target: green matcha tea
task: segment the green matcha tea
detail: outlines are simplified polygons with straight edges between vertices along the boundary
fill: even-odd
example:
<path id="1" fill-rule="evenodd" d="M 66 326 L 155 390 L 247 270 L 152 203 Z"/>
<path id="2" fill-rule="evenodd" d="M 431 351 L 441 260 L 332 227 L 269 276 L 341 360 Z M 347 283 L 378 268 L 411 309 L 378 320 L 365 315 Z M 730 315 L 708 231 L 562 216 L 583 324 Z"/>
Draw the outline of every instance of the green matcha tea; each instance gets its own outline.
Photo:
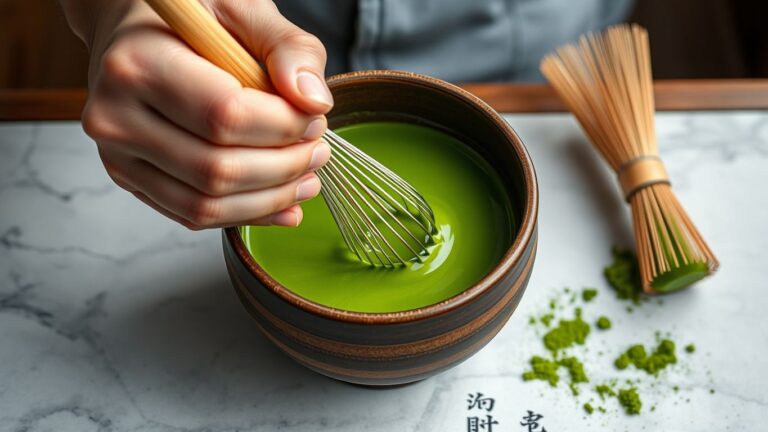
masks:
<path id="1" fill-rule="evenodd" d="M 423 264 L 415 262 L 395 269 L 376 268 L 362 263 L 347 248 L 322 198 L 318 197 L 303 204 L 304 218 L 301 226 L 295 229 L 280 227 L 243 227 L 241 232 L 247 247 L 258 263 L 277 281 L 300 296 L 320 304 L 344 310 L 363 312 L 389 312 L 409 310 L 440 302 L 463 291 L 481 279 L 500 259 L 512 243 L 516 230 L 512 207 L 497 175 L 483 159 L 468 147 L 449 135 L 431 128 L 406 123 L 372 122 L 345 127 L 335 131 L 340 135 L 394 171 L 417 189 L 433 208 L 440 238 Z"/>

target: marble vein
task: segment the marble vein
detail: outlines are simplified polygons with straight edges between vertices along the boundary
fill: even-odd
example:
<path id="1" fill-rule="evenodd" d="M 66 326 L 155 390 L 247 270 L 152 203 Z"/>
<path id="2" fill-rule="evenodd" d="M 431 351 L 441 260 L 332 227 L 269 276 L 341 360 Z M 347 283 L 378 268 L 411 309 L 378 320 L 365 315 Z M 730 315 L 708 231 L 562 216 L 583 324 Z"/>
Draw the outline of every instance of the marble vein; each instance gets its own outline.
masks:
<path id="1" fill-rule="evenodd" d="M 7 174 L 8 179 L 0 182 L 0 193 L 7 189 L 13 188 L 28 189 L 33 189 L 63 202 L 69 202 L 80 196 L 86 196 L 92 198 L 97 198 L 111 192 L 117 189 L 114 184 L 108 184 L 98 187 L 80 186 L 65 190 L 61 190 L 40 178 L 39 172 L 33 165 L 32 160 L 39 147 L 39 133 L 40 127 L 36 125 L 30 128 L 29 141 L 24 144 L 25 150 L 17 166 Z"/>
<path id="2" fill-rule="evenodd" d="M 12 226 L 0 235 L 0 247 L 10 250 L 16 250 L 45 255 L 61 255 L 74 254 L 94 259 L 107 261 L 116 265 L 123 265 L 135 260 L 148 258 L 152 256 L 187 248 L 193 248 L 200 245 L 199 241 L 183 240 L 172 234 L 167 236 L 124 255 L 115 255 L 94 251 L 82 246 L 73 245 L 73 246 L 54 247 L 35 245 L 22 241 L 23 233 L 22 228 L 18 226 Z"/>
<path id="3" fill-rule="evenodd" d="M 16 432 L 31 432 L 37 430 L 37 426 L 42 422 L 48 419 L 54 420 L 52 426 L 60 425 L 61 420 L 55 420 L 52 418 L 63 414 L 68 414 L 78 419 L 82 419 L 94 427 L 97 432 L 110 432 L 114 430 L 112 426 L 112 421 L 97 410 L 85 407 L 77 399 L 72 401 L 62 404 L 33 409 L 21 417 L 18 421 Z"/>

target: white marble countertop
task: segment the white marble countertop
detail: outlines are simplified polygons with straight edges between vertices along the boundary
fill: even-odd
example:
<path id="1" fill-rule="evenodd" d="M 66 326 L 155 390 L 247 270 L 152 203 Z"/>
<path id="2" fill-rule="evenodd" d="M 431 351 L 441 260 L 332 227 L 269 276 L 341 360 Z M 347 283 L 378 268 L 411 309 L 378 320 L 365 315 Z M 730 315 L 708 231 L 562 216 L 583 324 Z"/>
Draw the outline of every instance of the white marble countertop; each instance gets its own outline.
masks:
<path id="1" fill-rule="evenodd" d="M 651 303 L 630 314 L 612 296 L 601 275 L 612 244 L 631 244 L 630 224 L 613 180 L 568 115 L 515 115 L 507 117 L 526 142 L 537 169 L 541 193 L 539 252 L 533 276 L 521 305 L 501 333 L 476 356 L 444 374 L 410 386 L 380 390 L 351 386 L 322 377 L 292 362 L 261 336 L 231 289 L 222 258 L 219 231 L 190 232 L 161 217 L 112 184 L 103 171 L 94 146 L 75 123 L 0 123 L 0 431 L 355 431 L 467 431 L 467 394 L 480 392 L 495 399 L 493 431 L 527 431 L 519 422 L 529 409 L 544 416 L 539 423 L 548 431 L 639 430 L 693 431 L 712 430 L 764 430 L 768 398 L 768 286 L 765 271 L 768 244 L 768 113 L 714 113 L 663 113 L 658 116 L 659 144 L 678 195 L 723 264 L 720 273 L 686 292 L 666 297 L 662 306 Z M 645 402 L 643 415 L 628 417 L 613 404 L 607 413 L 588 416 L 564 385 L 552 390 L 543 382 L 523 382 L 520 377 L 531 355 L 543 352 L 540 339 L 528 324 L 529 316 L 543 312 L 553 291 L 567 287 L 597 286 L 601 294 L 584 312 L 612 317 L 615 328 L 588 342 L 610 355 L 598 358 L 595 348 L 586 352 L 587 370 L 594 382 L 617 374 L 609 360 L 631 343 L 653 344 L 655 330 L 669 331 L 676 342 L 695 342 L 698 351 L 662 373 L 654 388 L 640 388 Z"/>

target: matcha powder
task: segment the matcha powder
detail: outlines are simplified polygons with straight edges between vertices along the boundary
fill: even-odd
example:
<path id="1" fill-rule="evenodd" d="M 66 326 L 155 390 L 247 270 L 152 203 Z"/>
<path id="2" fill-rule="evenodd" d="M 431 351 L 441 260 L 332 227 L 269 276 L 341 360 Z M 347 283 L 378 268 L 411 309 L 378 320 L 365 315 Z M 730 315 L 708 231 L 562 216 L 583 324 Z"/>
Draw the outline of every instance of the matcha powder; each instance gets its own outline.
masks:
<path id="1" fill-rule="evenodd" d="M 573 319 L 562 319 L 558 317 L 566 306 L 557 306 L 563 298 L 550 299 L 547 313 L 537 318 L 531 317 L 530 324 L 546 330 L 541 339 L 547 354 L 534 356 L 529 359 L 530 369 L 521 374 L 524 381 L 540 380 L 547 382 L 552 388 L 565 381 L 575 399 L 581 394 L 578 385 L 590 382 L 588 374 L 590 368 L 601 369 L 603 365 L 585 365 L 578 355 L 578 346 L 585 345 L 591 331 L 590 324 L 584 319 L 582 307 L 575 307 Z M 618 372 L 625 370 L 631 366 L 655 378 L 665 369 L 678 362 L 675 343 L 670 338 L 661 338 L 657 331 L 657 347 L 647 349 L 643 344 L 632 345 L 614 359 L 613 364 Z M 618 299 L 631 301 L 638 305 L 647 298 L 642 295 L 636 256 L 630 251 L 613 248 L 613 262 L 603 270 L 606 280 L 616 293 Z M 637 385 L 643 383 L 642 379 L 626 380 L 626 388 L 617 388 L 618 377 L 596 385 L 588 391 L 593 397 L 581 405 L 588 416 L 597 411 L 607 413 L 605 404 L 615 399 L 626 414 L 635 415 L 640 413 L 643 405 Z M 581 300 L 585 309 L 599 293 L 596 288 L 583 288 L 581 295 L 566 288 L 563 295 L 570 297 L 569 305 Z M 608 317 L 600 315 L 593 323 L 601 332 L 611 329 L 614 325 Z M 694 353 L 696 349 L 692 343 L 684 347 L 686 353 Z"/>
<path id="2" fill-rule="evenodd" d="M 667 367 L 668 365 L 677 363 L 677 358 L 675 354 L 675 343 L 668 339 L 664 339 L 659 344 L 653 353 L 648 355 L 643 345 L 634 345 L 616 359 L 614 365 L 621 370 L 625 369 L 630 365 L 634 365 L 637 369 L 642 370 L 651 375 L 658 375 L 659 371 Z"/>
<path id="3" fill-rule="evenodd" d="M 642 288 L 639 270 L 636 257 L 632 251 L 613 248 L 612 251 L 613 259 L 613 263 L 604 269 L 604 275 L 607 281 L 615 291 L 618 298 L 622 300 L 629 300 L 638 305 L 641 300 Z"/>
<path id="4" fill-rule="evenodd" d="M 535 356 L 530 359 L 531 370 L 524 373 L 522 377 L 525 381 L 536 380 L 534 379 L 547 381 L 551 386 L 555 387 L 559 381 L 559 377 L 557 371 L 560 366 L 558 362 L 549 360 L 539 356 Z"/>
<path id="5" fill-rule="evenodd" d="M 582 298 L 584 302 L 589 302 L 594 299 L 597 295 L 597 290 L 593 288 L 585 288 L 582 292 Z"/>
<path id="6" fill-rule="evenodd" d="M 639 414 L 642 406 L 642 403 L 638 394 L 636 388 L 620 389 L 618 395 L 618 400 L 620 404 L 624 409 L 626 413 L 631 415 L 635 414 Z"/>
<path id="7" fill-rule="evenodd" d="M 548 332 L 543 339 L 545 347 L 556 355 L 558 351 L 572 346 L 575 344 L 583 345 L 590 331 L 590 326 L 581 317 L 582 312 L 580 308 L 576 308 L 576 317 L 572 320 L 561 320 L 557 327 Z"/>
<path id="8" fill-rule="evenodd" d="M 602 316 L 597 320 L 596 325 L 599 329 L 604 330 L 611 329 L 612 325 L 611 321 L 606 317 Z"/>

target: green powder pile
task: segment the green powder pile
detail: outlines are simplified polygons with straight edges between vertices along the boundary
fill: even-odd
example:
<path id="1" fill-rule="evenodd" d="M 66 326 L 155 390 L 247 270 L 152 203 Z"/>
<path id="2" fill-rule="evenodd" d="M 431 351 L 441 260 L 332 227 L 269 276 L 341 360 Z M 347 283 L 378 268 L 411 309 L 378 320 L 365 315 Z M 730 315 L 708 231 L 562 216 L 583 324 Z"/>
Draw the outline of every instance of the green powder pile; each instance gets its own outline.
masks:
<path id="1" fill-rule="evenodd" d="M 590 403 L 585 403 L 583 406 L 584 410 L 589 414 L 592 414 L 594 411 L 594 409 Z"/>
<path id="2" fill-rule="evenodd" d="M 580 392 L 576 384 L 589 382 L 589 380 L 585 372 L 583 363 L 574 357 L 568 357 L 563 359 L 559 362 L 561 366 L 565 367 L 568 371 L 570 379 L 569 386 L 573 395 L 578 395 Z"/>
<path id="3" fill-rule="evenodd" d="M 572 383 L 584 383 L 589 381 L 585 373 L 583 363 L 574 357 L 568 357 L 563 359 L 559 362 L 561 366 L 563 366 L 567 368 Z"/>
<path id="4" fill-rule="evenodd" d="M 620 404 L 624 409 L 626 413 L 631 415 L 635 414 L 639 414 L 642 406 L 642 403 L 636 388 L 632 387 L 632 388 L 623 389 L 619 390 L 618 395 L 618 400 Z"/>
<path id="5" fill-rule="evenodd" d="M 572 346 L 575 344 L 583 345 L 590 331 L 590 327 L 588 323 L 583 320 L 581 316 L 582 310 L 578 307 L 575 313 L 576 317 L 572 320 L 560 320 L 557 327 L 545 334 L 543 340 L 545 347 L 555 355 L 561 350 Z"/>
<path id="6" fill-rule="evenodd" d="M 613 389 L 609 386 L 605 384 L 603 384 L 595 386 L 595 390 L 599 395 L 601 399 L 602 400 L 606 400 L 604 399 L 608 396 L 612 397 L 617 395 L 616 394 Z"/>
<path id="7" fill-rule="evenodd" d="M 550 353 L 551 358 L 546 358 L 539 356 L 533 356 L 529 362 L 532 370 L 524 372 L 522 376 L 525 381 L 536 380 L 547 381 L 553 387 L 557 386 L 560 379 L 558 371 L 562 366 L 568 373 L 569 381 L 568 385 L 574 395 L 579 394 L 577 384 L 589 381 L 584 369 L 583 363 L 575 357 L 567 357 L 560 359 L 558 353 L 576 344 L 583 345 L 590 331 L 590 325 L 582 319 L 582 310 L 576 307 L 574 320 L 559 320 L 557 327 L 550 330 L 543 336 L 543 344 Z M 554 318 L 554 314 L 550 313 L 539 318 L 540 322 L 548 327 Z M 550 305 L 556 304 L 553 300 Z"/>
<path id="8" fill-rule="evenodd" d="M 592 288 L 585 288 L 582 292 L 582 298 L 584 302 L 589 302 L 596 297 L 598 293 L 596 289 Z"/>
<path id="9" fill-rule="evenodd" d="M 540 317 L 540 321 L 547 327 L 549 327 L 551 322 L 554 318 L 554 314 L 553 314 L 549 313 L 551 314 L 546 314 Z"/>
<path id="10" fill-rule="evenodd" d="M 615 360 L 615 366 L 620 370 L 626 369 L 629 365 L 633 365 L 638 369 L 642 370 L 652 375 L 658 375 L 659 371 L 665 368 L 669 365 L 677 363 L 677 358 L 675 354 L 675 343 L 668 339 L 662 339 L 659 344 L 652 354 L 648 355 L 643 345 L 633 345 L 624 353 Z"/>
<path id="11" fill-rule="evenodd" d="M 521 374 L 524 381 L 540 380 L 548 382 L 551 387 L 558 387 L 562 380 L 570 389 L 573 396 L 578 399 L 581 393 L 579 385 L 590 381 L 583 359 L 579 358 L 579 346 L 585 345 L 591 331 L 590 324 L 584 319 L 582 307 L 589 308 L 598 294 L 598 289 L 587 287 L 580 291 L 567 288 L 555 298 L 550 299 L 547 312 L 538 317 L 530 317 L 530 325 L 542 325 L 545 332 L 541 339 L 547 354 L 530 357 L 530 369 Z M 606 413 L 607 402 L 615 400 L 627 415 L 636 415 L 640 413 L 643 405 L 638 386 L 644 382 L 640 379 L 627 381 L 623 388 L 618 388 L 618 378 L 614 378 L 588 389 L 587 399 L 582 406 L 587 415 L 597 412 Z M 677 363 L 675 342 L 656 332 L 658 344 L 652 351 L 641 344 L 632 345 L 613 361 L 618 371 L 627 370 L 631 365 L 653 377 L 658 377 L 661 370 Z M 606 280 L 616 293 L 617 299 L 630 301 L 636 305 L 647 300 L 642 291 L 636 256 L 631 251 L 613 248 L 613 262 L 603 270 Z M 600 330 L 607 331 L 614 326 L 607 316 L 599 315 L 593 325 Z M 573 319 L 560 317 L 573 304 Z M 695 353 L 696 347 L 689 343 L 684 349 L 686 353 Z M 654 411 L 656 406 L 652 406 L 647 410 Z M 627 306 L 627 311 L 632 312 L 632 307 Z M 598 369 L 603 366 L 590 366 Z"/>
<path id="12" fill-rule="evenodd" d="M 615 247 L 612 249 L 613 263 L 604 268 L 604 275 L 608 283 L 615 291 L 618 299 L 631 301 L 636 304 L 640 304 L 641 300 L 646 299 L 642 295 L 642 287 L 639 270 L 635 254 L 629 250 L 623 250 Z"/>
<path id="13" fill-rule="evenodd" d="M 602 317 L 599 317 L 596 323 L 596 325 L 599 329 L 604 330 L 610 329 L 612 325 L 611 321 L 606 317 L 604 316 L 600 316 Z"/>
<path id="14" fill-rule="evenodd" d="M 557 371 L 560 365 L 557 361 L 552 361 L 539 356 L 533 356 L 529 362 L 531 367 L 531 371 L 524 372 L 522 376 L 525 381 L 536 380 L 548 381 L 551 386 L 555 387 L 559 381 L 559 377 Z"/>
<path id="15" fill-rule="evenodd" d="M 569 357 L 558 360 L 551 360 L 539 356 L 535 356 L 530 359 L 531 370 L 524 372 L 522 376 L 524 381 L 537 380 L 547 381 L 552 387 L 556 387 L 560 379 L 557 371 L 562 367 L 567 370 L 569 378 L 569 387 L 574 395 L 579 395 L 577 384 L 588 382 L 588 378 L 584 370 L 583 363 L 574 357 Z"/>
<path id="16" fill-rule="evenodd" d="M 560 357 L 561 352 L 576 345 L 583 345 L 590 332 L 590 325 L 582 318 L 582 308 L 575 308 L 573 319 L 562 319 L 558 321 L 557 326 L 549 330 L 542 338 L 543 344 L 549 352 L 549 357 L 534 356 L 529 360 L 530 370 L 523 372 L 522 377 L 524 381 L 539 380 L 548 382 L 552 387 L 556 387 L 561 379 L 558 371 L 562 368 L 567 372 L 569 388 L 574 396 L 580 393 L 578 384 L 589 382 L 583 362 L 575 356 Z M 531 321 L 534 325 L 538 321 L 548 328 L 555 317 L 554 311 Z M 557 302 L 554 298 L 549 304 L 551 310 L 557 310 Z M 587 295 L 591 300 L 595 295 Z"/>
<path id="17" fill-rule="evenodd" d="M 598 394 L 601 400 L 604 401 L 609 398 L 616 398 L 620 406 L 624 408 L 625 413 L 630 415 L 639 414 L 642 406 L 642 401 L 635 387 L 631 387 L 620 389 L 617 392 L 612 386 L 617 385 L 614 380 L 611 385 L 603 384 L 595 386 L 594 389 Z M 597 408 L 604 412 L 603 406 Z M 588 413 L 592 413 L 587 410 Z"/>

